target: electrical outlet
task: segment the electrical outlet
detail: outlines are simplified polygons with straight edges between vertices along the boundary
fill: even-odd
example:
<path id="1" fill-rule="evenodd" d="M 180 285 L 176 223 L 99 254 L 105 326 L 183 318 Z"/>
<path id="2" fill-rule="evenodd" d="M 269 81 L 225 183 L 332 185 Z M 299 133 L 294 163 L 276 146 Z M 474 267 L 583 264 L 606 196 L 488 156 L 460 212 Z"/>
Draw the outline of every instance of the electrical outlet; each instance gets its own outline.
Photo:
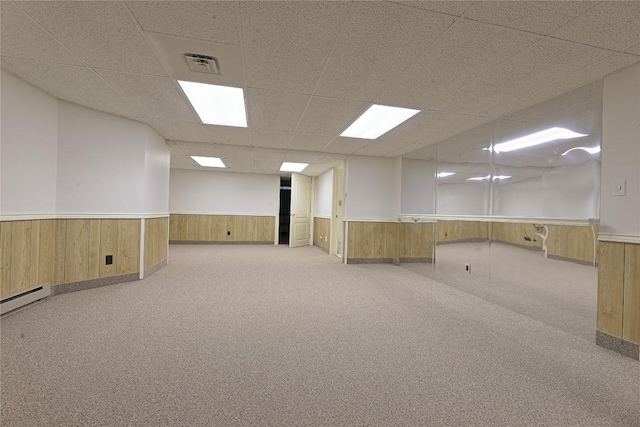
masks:
<path id="1" fill-rule="evenodd" d="M 466 263 L 465 266 L 465 271 L 469 274 L 471 274 L 471 265 L 468 263 Z"/>
<path id="2" fill-rule="evenodd" d="M 230 236 L 231 235 L 231 231 L 227 231 L 227 236 Z"/>
<path id="3" fill-rule="evenodd" d="M 113 263 L 113 255 L 106 255 L 105 260 L 105 265 L 112 265 Z"/>
<path id="4" fill-rule="evenodd" d="M 626 194 L 626 180 L 616 180 L 615 182 L 614 180 L 613 191 L 613 196 L 625 196 Z"/>

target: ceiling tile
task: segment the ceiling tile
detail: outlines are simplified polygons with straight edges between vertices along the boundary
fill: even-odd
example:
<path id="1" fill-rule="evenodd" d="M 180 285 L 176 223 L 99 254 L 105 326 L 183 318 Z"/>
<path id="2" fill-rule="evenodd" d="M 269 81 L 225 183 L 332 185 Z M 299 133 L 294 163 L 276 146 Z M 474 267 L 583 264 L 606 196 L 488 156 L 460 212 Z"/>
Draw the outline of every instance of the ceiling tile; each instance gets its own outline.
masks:
<path id="1" fill-rule="evenodd" d="M 126 4 L 142 28 L 146 31 L 161 33 L 190 38 L 228 44 L 238 44 L 238 38 L 235 5 L 231 2 L 167 1 L 131 1 Z"/>
<path id="2" fill-rule="evenodd" d="M 205 130 L 203 125 L 195 123 L 173 122 L 162 120 L 144 120 L 148 124 L 167 139 L 176 140 L 200 142 L 204 143 L 208 142 L 212 142 L 212 138 Z"/>
<path id="3" fill-rule="evenodd" d="M 418 149 L 421 145 L 413 143 L 411 144 L 407 144 L 397 149 L 396 149 L 385 155 L 385 157 L 395 157 L 404 156 L 405 154 L 413 152 Z"/>
<path id="4" fill-rule="evenodd" d="M 286 150 L 271 150 L 256 148 L 255 147 L 251 149 L 251 155 L 253 159 L 257 159 L 265 161 L 278 162 L 282 162 L 286 153 Z"/>
<path id="5" fill-rule="evenodd" d="M 434 15 L 420 9 L 401 7 L 392 3 L 370 2 L 357 2 L 350 22 L 337 43 L 336 48 L 324 72 L 315 94 L 327 97 L 370 101 L 386 87 L 390 79 L 409 65 L 435 40 L 454 22 L 452 18 L 439 15 Z"/>
<path id="6" fill-rule="evenodd" d="M 151 75 L 161 76 L 166 74 L 143 35 L 138 29 L 121 2 L 101 2 L 45 1 L 43 2 L 21 2 L 20 7 L 36 20 L 57 39 L 91 67 Z"/>
<path id="7" fill-rule="evenodd" d="M 252 164 L 252 168 L 264 171 L 271 172 L 278 172 L 281 166 L 282 162 L 280 161 L 270 161 L 258 159 L 254 158 Z"/>
<path id="8" fill-rule="evenodd" d="M 522 109 L 558 95 L 585 84 L 601 78 L 615 71 L 640 61 L 640 57 L 633 56 L 625 54 L 615 54 L 553 81 L 546 82 L 541 86 L 511 99 L 501 101 L 495 104 L 487 104 L 481 114 L 497 117 Z"/>
<path id="9" fill-rule="evenodd" d="M 289 162 L 302 163 L 307 163 L 311 164 L 317 160 L 318 156 L 317 154 L 309 154 L 297 152 L 289 152 L 284 155 L 283 161 Z"/>
<path id="10" fill-rule="evenodd" d="M 353 138 L 341 137 L 337 137 L 322 151 L 326 153 L 343 154 L 352 154 L 363 147 L 369 140 Z"/>
<path id="11" fill-rule="evenodd" d="M 189 105 L 186 99 L 175 81 L 167 77 L 145 76 L 134 74 L 130 74 L 101 70 L 97 71 L 106 82 L 117 90 L 139 109 L 143 111 L 145 116 L 150 118 L 197 123 L 200 121 Z"/>
<path id="12" fill-rule="evenodd" d="M 541 37 L 516 31 L 469 21 L 458 21 L 445 34 L 434 43 L 383 92 L 376 98 L 376 102 L 391 105 L 399 105 L 407 107 L 422 108 L 436 107 L 454 91 L 471 80 L 480 76 L 487 71 L 538 41 Z"/>
<path id="13" fill-rule="evenodd" d="M 17 77 L 57 98 L 62 98 L 62 95 L 49 86 L 39 80 L 33 76 L 10 63 L 4 59 L 0 59 L 0 67 L 4 70 L 9 72 L 13 74 Z"/>
<path id="14" fill-rule="evenodd" d="M 296 132 L 294 135 L 289 148 L 293 149 L 309 151 L 321 151 L 333 138 L 332 136 L 322 135 L 307 134 Z"/>
<path id="15" fill-rule="evenodd" d="M 551 34 L 554 37 L 603 48 L 620 51 L 640 43 L 640 2 L 634 1 L 604 1 Z"/>
<path id="16" fill-rule="evenodd" d="M 336 135 L 340 133 L 358 117 L 369 107 L 369 103 L 339 99 L 325 98 L 314 96 L 308 106 L 297 130 L 304 133 L 324 135 Z"/>
<path id="17" fill-rule="evenodd" d="M 252 139 L 253 146 L 259 147 L 280 148 L 287 148 L 293 132 L 264 129 L 251 129 Z"/>
<path id="18" fill-rule="evenodd" d="M 35 78 L 37 82 L 41 82 L 41 88 L 62 99 L 95 109 L 127 117 L 139 117 L 143 115 L 141 111 L 122 97 L 102 80 L 95 72 L 87 68 L 55 63 L 42 63 L 12 58 L 6 60 L 21 70 L 28 70 L 29 74 Z"/>
<path id="19" fill-rule="evenodd" d="M 212 137 L 212 141 L 216 143 L 247 146 L 251 146 L 251 136 L 249 128 L 232 127 L 226 126 L 204 125 L 204 127 L 208 134 Z"/>
<path id="20" fill-rule="evenodd" d="M 391 152 L 403 147 L 410 146 L 416 147 L 412 144 L 405 142 L 398 142 L 379 140 L 372 140 L 367 142 L 364 146 L 355 152 L 354 154 L 358 155 L 369 156 L 384 156 Z"/>
<path id="21" fill-rule="evenodd" d="M 30 59 L 42 62 L 54 62 L 72 65 L 84 65 L 66 49 L 35 24 L 34 22 L 23 13 L 12 3 L 4 1 L 0 3 L 2 19 L 1 32 L 1 47 L 0 51 L 4 57 L 12 57 L 26 59 Z"/>
<path id="22" fill-rule="evenodd" d="M 396 1 L 394 0 L 393 3 L 424 9 L 432 11 L 451 15 L 460 16 L 475 2 L 473 1 L 464 1 L 460 0 L 452 1 L 426 1 L 422 0 L 418 1 Z"/>
<path id="23" fill-rule="evenodd" d="M 636 44 L 636 45 L 625 48 L 624 51 L 628 53 L 640 56 L 640 44 Z"/>
<path id="24" fill-rule="evenodd" d="M 242 18 L 242 42 L 246 60 L 245 71 L 249 86 L 290 92 L 311 94 L 322 68 L 333 46 L 333 40 L 339 32 L 350 7 L 350 3 L 342 2 L 241 2 L 239 5 Z"/>
<path id="25" fill-rule="evenodd" d="M 253 167 L 253 160 L 249 157 L 245 158 L 235 157 L 234 158 L 224 159 L 223 161 L 229 171 L 241 170 L 252 169 Z"/>
<path id="26" fill-rule="evenodd" d="M 466 18 L 545 35 L 555 30 L 591 8 L 599 2 L 593 1 L 478 1 L 464 14 Z"/>
<path id="27" fill-rule="evenodd" d="M 528 49 L 516 55 L 481 77 L 464 86 L 453 94 L 439 106 L 440 109 L 472 114 L 479 114 L 486 110 L 487 105 L 496 104 L 517 98 L 520 94 L 525 93 L 552 81 L 574 72 L 610 56 L 611 52 L 596 48 L 550 39 L 544 39 Z"/>
<path id="28" fill-rule="evenodd" d="M 294 131 L 301 115 L 305 108 L 309 99 L 309 95 L 303 95 L 284 92 L 280 92 L 249 88 L 247 93 L 249 118 L 248 117 L 249 125 L 254 128 L 259 128 L 292 131 Z"/>

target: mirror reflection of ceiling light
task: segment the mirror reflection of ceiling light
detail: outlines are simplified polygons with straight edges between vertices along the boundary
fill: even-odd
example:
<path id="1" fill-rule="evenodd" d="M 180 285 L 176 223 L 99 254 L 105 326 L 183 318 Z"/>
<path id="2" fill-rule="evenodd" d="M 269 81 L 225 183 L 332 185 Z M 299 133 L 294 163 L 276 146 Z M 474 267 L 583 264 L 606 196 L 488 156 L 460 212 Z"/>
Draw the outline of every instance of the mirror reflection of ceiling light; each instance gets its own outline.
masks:
<path id="1" fill-rule="evenodd" d="M 440 178 L 449 177 L 447 176 L 455 175 L 455 173 L 451 172 L 439 172 L 438 174 L 437 172 L 437 177 Z"/>
<path id="2" fill-rule="evenodd" d="M 509 152 L 558 140 L 577 138 L 587 136 L 589 134 L 581 134 L 564 128 L 554 127 L 542 131 L 504 142 L 494 145 L 492 150 L 496 153 Z M 491 151 L 491 148 L 486 149 Z"/>
<path id="3" fill-rule="evenodd" d="M 207 124 L 240 127 L 247 127 L 247 120 L 243 89 L 241 88 L 222 86 L 178 80 L 180 86 L 199 117 L 203 124 Z"/>
<path id="4" fill-rule="evenodd" d="M 301 163 L 283 162 L 281 166 L 280 171 L 289 172 L 300 172 L 304 170 L 308 165 L 308 163 Z"/>
<path id="5" fill-rule="evenodd" d="M 479 181 L 488 180 L 492 177 L 489 175 L 485 176 L 479 177 L 475 177 L 467 179 L 467 181 Z M 511 176 L 501 175 L 500 175 L 493 176 L 492 180 L 503 179 L 507 179 L 513 177 Z"/>
<path id="6" fill-rule="evenodd" d="M 339 136 L 367 139 L 375 139 L 399 125 L 420 112 L 420 110 L 386 106 L 374 104 L 368 109 L 345 130 Z"/>
<path id="7" fill-rule="evenodd" d="M 563 156 L 574 150 L 581 150 L 586 152 L 590 154 L 594 154 L 602 152 L 601 151 L 601 147 L 599 146 L 595 146 L 597 147 L 574 147 L 564 152 L 562 155 Z"/>
<path id="8" fill-rule="evenodd" d="M 221 159 L 216 157 L 193 156 L 190 157 L 200 165 L 204 167 L 211 167 L 226 168 L 226 167 Z"/>

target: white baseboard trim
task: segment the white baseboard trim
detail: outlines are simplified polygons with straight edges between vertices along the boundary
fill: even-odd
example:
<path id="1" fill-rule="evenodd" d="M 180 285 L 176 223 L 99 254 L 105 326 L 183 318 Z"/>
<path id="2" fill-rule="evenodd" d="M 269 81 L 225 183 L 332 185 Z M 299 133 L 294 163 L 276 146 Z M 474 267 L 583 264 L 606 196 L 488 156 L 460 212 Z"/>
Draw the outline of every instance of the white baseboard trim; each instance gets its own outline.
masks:
<path id="1" fill-rule="evenodd" d="M 59 219 L 141 219 L 164 218 L 169 218 L 169 213 L 136 213 L 132 214 L 128 213 L 38 213 L 36 214 L 22 214 L 0 215 L 0 221 L 21 221 L 36 220 Z"/>
<path id="2" fill-rule="evenodd" d="M 619 243 L 623 243 L 640 244 L 640 235 L 629 234 L 615 233 L 604 233 L 600 232 L 598 236 L 598 241 L 614 242 Z"/>

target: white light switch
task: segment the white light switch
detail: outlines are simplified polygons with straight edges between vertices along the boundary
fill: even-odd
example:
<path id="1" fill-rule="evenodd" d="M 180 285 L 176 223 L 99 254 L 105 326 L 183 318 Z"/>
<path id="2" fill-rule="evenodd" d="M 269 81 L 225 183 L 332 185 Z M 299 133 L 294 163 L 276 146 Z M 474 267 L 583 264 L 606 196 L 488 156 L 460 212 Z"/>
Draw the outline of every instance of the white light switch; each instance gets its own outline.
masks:
<path id="1" fill-rule="evenodd" d="M 616 180 L 615 182 L 614 180 L 613 191 L 613 196 L 625 196 L 626 194 L 626 180 Z"/>

